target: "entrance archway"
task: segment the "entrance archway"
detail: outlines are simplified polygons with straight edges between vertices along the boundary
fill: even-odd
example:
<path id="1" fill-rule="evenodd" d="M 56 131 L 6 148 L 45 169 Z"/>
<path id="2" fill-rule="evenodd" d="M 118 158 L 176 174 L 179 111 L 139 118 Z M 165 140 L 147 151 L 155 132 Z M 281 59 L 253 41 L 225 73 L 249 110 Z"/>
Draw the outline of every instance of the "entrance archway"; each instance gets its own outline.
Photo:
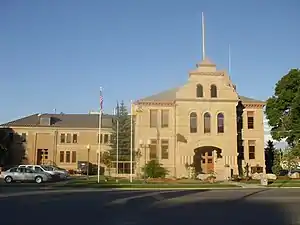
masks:
<path id="1" fill-rule="evenodd" d="M 221 158 L 221 154 L 222 150 L 220 148 L 213 146 L 201 146 L 203 147 L 199 147 L 194 150 L 195 155 L 194 153 L 193 161 L 195 169 L 195 172 L 198 174 L 204 173 L 205 174 L 209 173 L 214 170 L 214 164 L 213 155 L 213 151 L 216 151 L 217 155 L 217 158 Z"/>

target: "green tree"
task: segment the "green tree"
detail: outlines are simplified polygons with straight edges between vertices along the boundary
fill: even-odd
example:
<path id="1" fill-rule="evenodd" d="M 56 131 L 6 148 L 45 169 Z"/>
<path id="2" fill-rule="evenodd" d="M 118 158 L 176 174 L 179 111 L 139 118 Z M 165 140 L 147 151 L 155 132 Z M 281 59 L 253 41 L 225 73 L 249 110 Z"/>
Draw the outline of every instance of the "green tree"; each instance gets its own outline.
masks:
<path id="1" fill-rule="evenodd" d="M 274 164 L 274 155 L 275 149 L 273 141 L 270 140 L 267 142 L 267 146 L 265 148 L 265 158 L 266 172 L 268 173 L 272 173 L 272 168 Z"/>
<path id="2" fill-rule="evenodd" d="M 142 168 L 145 177 L 154 178 L 163 178 L 168 174 L 168 170 L 161 166 L 163 165 L 159 163 L 158 160 L 151 160 Z"/>
<path id="3" fill-rule="evenodd" d="M 274 158 L 273 162 L 272 171 L 275 175 L 279 175 L 281 170 L 282 170 L 281 161 L 282 157 L 282 153 L 281 149 L 275 149 L 274 154 Z"/>
<path id="4" fill-rule="evenodd" d="M 298 152 L 295 151 L 295 149 L 290 147 L 290 148 L 285 149 L 284 154 L 283 152 L 282 160 L 284 161 L 285 165 L 289 171 L 290 171 L 297 168 L 298 162 L 297 164 Z"/>
<path id="5" fill-rule="evenodd" d="M 266 113 L 269 124 L 271 127 L 271 132 L 272 138 L 279 141 L 286 138 L 287 143 L 293 148 L 293 155 L 300 155 L 299 147 L 295 148 L 299 143 L 300 137 L 300 69 L 291 69 L 289 73 L 282 77 L 277 83 L 275 87 L 275 92 L 273 96 L 267 100 L 266 109 Z"/>
<path id="6" fill-rule="evenodd" d="M 119 104 L 121 105 L 117 104 L 116 112 L 117 110 L 117 112 L 113 120 L 113 124 L 112 129 L 110 150 L 109 151 L 111 158 L 112 161 L 116 161 L 117 157 L 117 123 L 119 123 L 118 142 L 119 151 L 118 152 L 118 157 L 119 161 L 130 161 L 131 141 L 131 118 L 125 105 L 123 101 Z M 134 159 L 136 154 L 134 152 L 133 155 L 133 161 Z M 133 129 L 133 133 L 134 135 L 134 131 Z M 133 139 L 134 141 L 134 136 Z M 133 148 L 134 150 L 134 145 Z"/>

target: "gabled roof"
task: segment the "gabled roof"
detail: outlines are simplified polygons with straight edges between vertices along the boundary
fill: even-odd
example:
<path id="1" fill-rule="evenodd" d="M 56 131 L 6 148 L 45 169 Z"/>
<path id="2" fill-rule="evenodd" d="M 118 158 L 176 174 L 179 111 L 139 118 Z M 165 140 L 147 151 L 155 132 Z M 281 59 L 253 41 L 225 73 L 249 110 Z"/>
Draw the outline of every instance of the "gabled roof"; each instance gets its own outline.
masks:
<path id="1" fill-rule="evenodd" d="M 45 125 L 40 125 L 39 120 L 40 122 L 40 118 L 51 118 L 51 124 L 49 127 L 73 128 L 98 128 L 99 126 L 99 115 L 95 114 L 34 114 L 29 116 L 16 120 L 0 125 L 0 126 L 7 127 L 21 126 L 24 127 L 45 127 Z M 102 114 L 102 128 L 111 128 L 112 124 L 113 116 L 104 114 L 103 116 Z"/>
<path id="2" fill-rule="evenodd" d="M 148 97 L 143 98 L 137 101 L 173 101 L 177 100 L 176 99 L 176 93 L 180 88 L 181 87 L 177 87 L 175 88 L 169 89 L 165 91 L 158 93 Z M 264 103 L 264 101 L 258 100 L 251 98 L 239 95 L 239 99 L 243 102 L 248 103 Z"/>

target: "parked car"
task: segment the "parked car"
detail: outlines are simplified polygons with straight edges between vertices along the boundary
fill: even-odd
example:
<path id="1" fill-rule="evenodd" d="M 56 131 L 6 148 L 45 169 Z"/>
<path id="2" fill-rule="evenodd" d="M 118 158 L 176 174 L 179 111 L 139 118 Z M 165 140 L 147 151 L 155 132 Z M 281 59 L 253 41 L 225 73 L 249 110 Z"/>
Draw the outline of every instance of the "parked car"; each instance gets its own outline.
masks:
<path id="1" fill-rule="evenodd" d="M 43 172 L 37 172 L 29 168 L 18 167 L 14 167 L 10 169 L 5 171 L 0 174 L 0 177 L 3 178 L 6 183 L 10 183 L 15 181 L 28 182 L 33 181 L 37 183 L 47 182 L 47 181 L 51 180 L 51 175 Z"/>
<path id="2" fill-rule="evenodd" d="M 51 175 L 52 179 L 53 180 L 57 180 L 62 179 L 60 173 L 57 172 L 50 169 L 50 168 L 40 165 L 20 165 L 17 167 L 22 168 L 28 168 L 34 170 L 36 172 L 41 172 L 46 173 L 50 175 Z"/>
<path id="3" fill-rule="evenodd" d="M 69 176 L 69 172 L 66 170 L 62 168 L 56 166 L 50 165 L 41 165 L 44 169 L 48 171 L 52 171 L 58 174 L 59 174 L 61 180 L 62 179 L 67 179 Z"/>

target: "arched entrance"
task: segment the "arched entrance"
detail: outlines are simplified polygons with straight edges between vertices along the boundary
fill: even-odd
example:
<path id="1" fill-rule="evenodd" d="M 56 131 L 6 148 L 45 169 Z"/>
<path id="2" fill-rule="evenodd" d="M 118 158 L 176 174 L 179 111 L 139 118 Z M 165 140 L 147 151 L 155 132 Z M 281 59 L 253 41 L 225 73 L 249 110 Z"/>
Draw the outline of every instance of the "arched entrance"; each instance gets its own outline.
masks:
<path id="1" fill-rule="evenodd" d="M 203 146 L 195 149 L 194 152 L 195 153 L 193 159 L 195 170 L 195 171 L 197 174 L 204 173 L 206 174 L 211 172 L 214 170 L 214 166 L 213 151 L 216 151 L 217 153 L 217 158 L 221 158 L 221 154 L 222 150 L 220 148 L 213 146 Z"/>

